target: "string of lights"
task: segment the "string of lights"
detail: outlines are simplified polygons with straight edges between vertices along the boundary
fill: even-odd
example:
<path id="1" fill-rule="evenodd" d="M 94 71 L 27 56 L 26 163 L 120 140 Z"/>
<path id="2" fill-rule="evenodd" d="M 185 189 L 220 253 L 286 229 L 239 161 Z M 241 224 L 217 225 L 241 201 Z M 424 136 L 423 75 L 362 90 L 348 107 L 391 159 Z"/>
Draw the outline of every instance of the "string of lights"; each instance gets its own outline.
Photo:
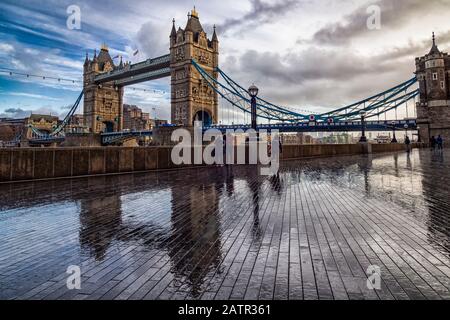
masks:
<path id="1" fill-rule="evenodd" d="M 76 84 L 77 85 L 82 84 L 83 81 L 79 80 L 70 79 L 48 75 L 40 75 L 20 72 L 12 69 L 4 68 L 0 68 L 0 73 L 5 74 L 11 76 L 22 76 L 27 78 L 31 78 L 43 80 L 52 80 L 57 81 L 60 83 Z M 132 91 L 147 92 L 158 93 L 164 95 L 168 93 L 162 90 L 154 89 L 148 89 L 136 87 L 126 87 Z"/>

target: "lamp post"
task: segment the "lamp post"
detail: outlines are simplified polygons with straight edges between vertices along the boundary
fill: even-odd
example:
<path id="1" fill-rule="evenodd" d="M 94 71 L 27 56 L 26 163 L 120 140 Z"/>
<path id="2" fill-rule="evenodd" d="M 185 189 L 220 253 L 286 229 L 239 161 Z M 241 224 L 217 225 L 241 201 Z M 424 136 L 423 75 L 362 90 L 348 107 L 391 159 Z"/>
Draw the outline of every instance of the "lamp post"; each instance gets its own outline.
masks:
<path id="1" fill-rule="evenodd" d="M 248 92 L 251 98 L 251 128 L 255 130 L 256 132 L 257 128 L 257 105 L 256 98 L 258 94 L 259 90 L 255 85 L 252 85 L 248 90 Z"/>
<path id="2" fill-rule="evenodd" d="M 397 122 L 393 121 L 391 123 L 393 130 L 393 138 L 391 142 L 392 143 L 396 143 L 398 142 L 396 138 L 396 123 Z"/>
<path id="3" fill-rule="evenodd" d="M 405 131 L 405 139 L 408 135 L 408 131 L 409 125 L 407 124 L 404 125 Z"/>
<path id="4" fill-rule="evenodd" d="M 423 142 L 421 140 L 420 129 L 422 128 L 418 127 L 417 128 L 417 133 L 418 131 L 417 135 L 418 139 L 417 137 L 417 142 L 419 143 Z"/>
<path id="5" fill-rule="evenodd" d="M 367 139 L 365 135 L 365 129 L 366 131 L 365 124 L 365 118 L 366 114 L 365 111 L 361 111 L 360 113 L 361 119 L 361 129 L 362 133 L 361 137 L 359 141 L 361 143 L 367 143 Z"/>

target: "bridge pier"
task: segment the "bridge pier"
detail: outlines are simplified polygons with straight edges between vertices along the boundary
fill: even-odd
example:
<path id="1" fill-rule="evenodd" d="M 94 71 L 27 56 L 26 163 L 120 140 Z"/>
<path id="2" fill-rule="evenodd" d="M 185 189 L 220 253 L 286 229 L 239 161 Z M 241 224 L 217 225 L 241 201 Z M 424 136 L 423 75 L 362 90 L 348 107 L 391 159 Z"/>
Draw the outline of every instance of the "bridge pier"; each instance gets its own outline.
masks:
<path id="1" fill-rule="evenodd" d="M 372 144 L 367 142 L 360 142 L 359 144 L 362 146 L 363 150 L 363 154 L 372 154 Z"/>

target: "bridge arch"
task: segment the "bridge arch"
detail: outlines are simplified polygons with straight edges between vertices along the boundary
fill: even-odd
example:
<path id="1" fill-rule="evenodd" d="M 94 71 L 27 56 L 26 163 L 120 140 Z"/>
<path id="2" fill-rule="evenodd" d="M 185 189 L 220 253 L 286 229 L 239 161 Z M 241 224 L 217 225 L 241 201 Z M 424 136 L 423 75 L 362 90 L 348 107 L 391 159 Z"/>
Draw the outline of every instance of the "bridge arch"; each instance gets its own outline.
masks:
<path id="1" fill-rule="evenodd" d="M 102 131 L 105 133 L 109 133 L 114 132 L 114 123 L 111 121 L 103 121 L 104 130 Z"/>
<path id="2" fill-rule="evenodd" d="M 203 125 L 204 126 L 208 126 L 212 125 L 213 119 L 211 114 L 206 110 L 199 110 L 194 114 L 193 121 L 193 125 L 195 121 L 201 121 Z"/>

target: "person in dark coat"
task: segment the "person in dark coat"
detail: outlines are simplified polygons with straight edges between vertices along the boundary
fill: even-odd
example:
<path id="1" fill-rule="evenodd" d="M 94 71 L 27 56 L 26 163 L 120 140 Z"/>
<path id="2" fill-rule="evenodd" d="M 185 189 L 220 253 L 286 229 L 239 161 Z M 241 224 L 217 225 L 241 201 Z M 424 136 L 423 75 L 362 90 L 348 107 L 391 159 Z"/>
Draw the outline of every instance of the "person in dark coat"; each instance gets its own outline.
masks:
<path id="1" fill-rule="evenodd" d="M 433 135 L 430 139 L 430 147 L 433 152 L 436 148 L 436 139 Z"/>
<path id="2" fill-rule="evenodd" d="M 443 150 L 443 137 L 442 139 L 441 135 L 439 135 L 436 141 L 438 149 L 439 150 Z"/>
<path id="3" fill-rule="evenodd" d="M 411 142 L 408 136 L 406 136 L 405 139 L 406 151 L 409 153 L 411 150 Z"/>

